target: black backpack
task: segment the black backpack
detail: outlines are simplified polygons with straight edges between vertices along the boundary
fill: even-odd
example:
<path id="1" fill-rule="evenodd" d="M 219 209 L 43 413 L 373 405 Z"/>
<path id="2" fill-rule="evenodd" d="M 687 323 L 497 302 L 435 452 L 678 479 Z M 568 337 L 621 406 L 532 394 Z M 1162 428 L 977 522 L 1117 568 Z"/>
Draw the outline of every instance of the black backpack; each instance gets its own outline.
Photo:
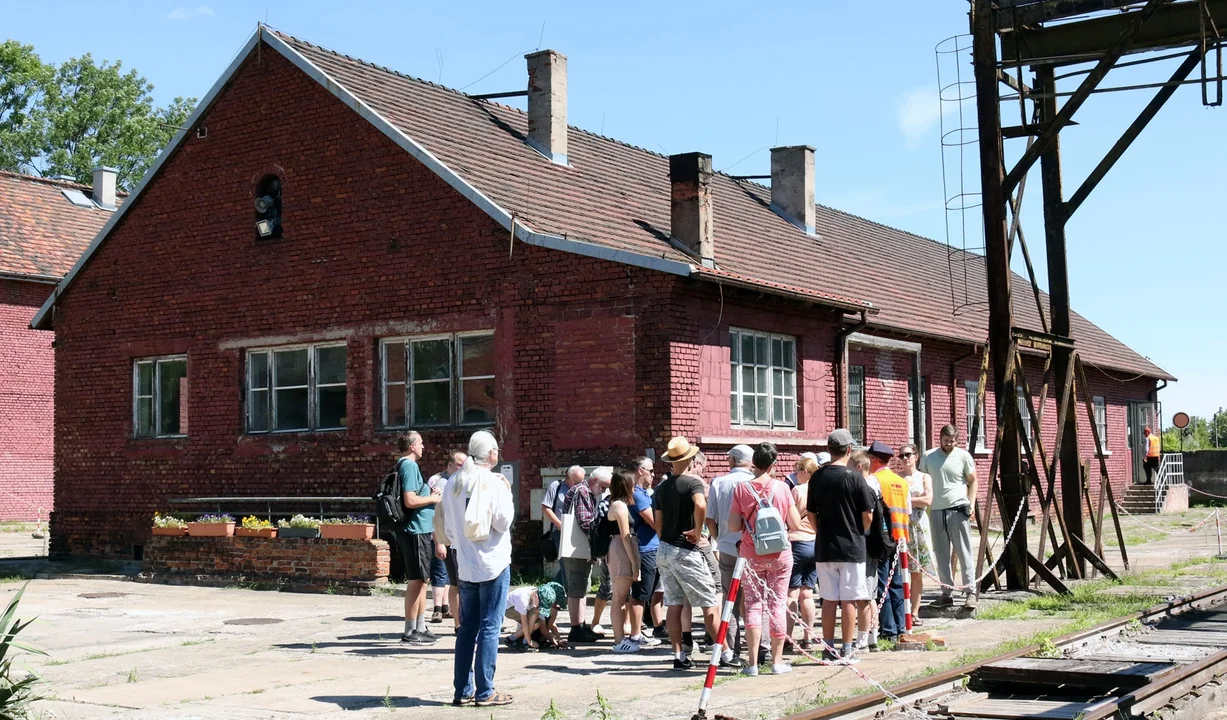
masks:
<path id="1" fill-rule="evenodd" d="M 875 495 L 872 523 L 866 537 L 866 549 L 868 557 L 877 560 L 887 557 L 897 551 L 897 542 L 891 534 L 889 522 L 890 514 L 883 497 Z"/>
<path id="2" fill-rule="evenodd" d="M 608 510 L 609 505 L 597 502 L 597 516 L 594 520 L 589 534 L 590 550 L 593 559 L 602 558 L 607 556 L 613 535 L 617 526 L 616 521 L 612 522 L 607 520 Z M 600 511 L 604 504 L 604 512 Z"/>
<path id="3" fill-rule="evenodd" d="M 384 476 L 374 497 L 377 513 L 381 521 L 392 524 L 396 528 L 405 522 L 406 517 L 399 473 L 399 467 L 404 458 L 400 458 L 391 472 Z"/>

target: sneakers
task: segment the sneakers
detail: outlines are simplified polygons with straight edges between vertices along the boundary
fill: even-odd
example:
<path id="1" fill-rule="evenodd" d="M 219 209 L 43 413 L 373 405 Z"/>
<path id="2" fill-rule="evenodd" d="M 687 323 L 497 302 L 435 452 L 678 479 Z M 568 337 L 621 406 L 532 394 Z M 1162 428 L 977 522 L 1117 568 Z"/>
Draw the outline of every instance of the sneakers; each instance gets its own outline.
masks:
<path id="1" fill-rule="evenodd" d="M 631 636 L 630 640 L 642 647 L 653 647 L 661 645 L 661 641 L 653 637 L 642 634 Z"/>
<path id="2" fill-rule="evenodd" d="M 675 656 L 673 663 L 673 670 L 689 670 L 693 668 L 693 662 L 688 657 L 685 659 L 678 658 Z"/>
<path id="3" fill-rule="evenodd" d="M 695 649 L 695 646 L 693 642 L 688 640 L 684 640 L 682 644 L 682 651 L 688 656 L 694 653 Z"/>
<path id="4" fill-rule="evenodd" d="M 595 642 L 599 639 L 593 632 L 589 625 L 585 624 L 572 627 L 568 633 L 568 643 L 590 643 Z"/>
<path id="5" fill-rule="evenodd" d="M 744 669 L 746 666 L 745 662 L 740 658 L 736 656 L 732 656 L 727 660 L 722 658 L 719 664 L 719 668 Z"/>
<path id="6" fill-rule="evenodd" d="M 443 619 L 452 619 L 453 616 L 450 610 L 450 607 L 446 605 L 442 607 L 442 611 L 441 615 Z"/>
<path id="7" fill-rule="evenodd" d="M 440 638 L 428 629 L 418 630 L 418 635 L 432 644 L 440 639 Z"/>
<path id="8" fill-rule="evenodd" d="M 606 631 L 600 624 L 588 626 L 591 632 L 599 639 L 604 638 Z"/>
<path id="9" fill-rule="evenodd" d="M 968 593 L 966 597 L 964 604 L 964 608 L 968 610 L 974 610 L 977 606 L 978 600 L 976 594 L 972 593 Z"/>
<path id="10" fill-rule="evenodd" d="M 940 598 L 932 602 L 931 606 L 936 608 L 951 607 L 955 604 L 952 596 L 943 594 Z"/>
<path id="11" fill-rule="evenodd" d="M 435 610 L 428 621 L 433 624 L 437 624 L 442 622 L 443 618 L 441 611 Z"/>
<path id="12" fill-rule="evenodd" d="M 843 645 L 841 651 L 839 661 L 842 664 L 846 664 L 850 665 L 859 663 L 860 659 L 856 652 L 855 645 L 850 644 L 848 645 Z"/>
<path id="13" fill-rule="evenodd" d="M 654 628 L 652 632 L 652 637 L 661 640 L 668 639 L 668 633 L 666 625 L 663 623 Z"/>
<path id="14" fill-rule="evenodd" d="M 754 665 L 748 665 L 742 669 L 742 674 L 751 677 L 755 677 L 759 675 L 759 670 L 758 666 Z"/>
<path id="15" fill-rule="evenodd" d="M 839 660 L 839 655 L 828 646 L 824 646 L 821 658 L 823 661 L 830 662 L 835 662 Z"/>
<path id="16" fill-rule="evenodd" d="M 428 632 L 414 631 L 407 635 L 402 635 L 401 641 L 412 645 L 423 646 L 427 646 L 432 645 L 438 642 L 438 637 Z"/>
<path id="17" fill-rule="evenodd" d="M 623 640 L 613 646 L 612 652 L 621 654 L 634 653 L 640 651 L 640 646 L 632 640 L 628 638 L 624 638 Z"/>
<path id="18" fill-rule="evenodd" d="M 793 669 L 790 663 L 785 662 L 772 665 L 772 673 L 778 675 L 792 672 Z"/>

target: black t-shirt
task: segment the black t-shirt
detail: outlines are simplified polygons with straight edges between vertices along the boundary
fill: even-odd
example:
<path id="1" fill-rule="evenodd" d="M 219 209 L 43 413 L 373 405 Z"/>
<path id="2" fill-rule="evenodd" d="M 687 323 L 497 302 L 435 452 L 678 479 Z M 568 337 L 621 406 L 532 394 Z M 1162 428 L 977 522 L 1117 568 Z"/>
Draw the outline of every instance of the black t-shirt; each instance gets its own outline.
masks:
<path id="1" fill-rule="evenodd" d="M 859 473 L 844 466 L 827 465 L 818 472 L 811 481 L 807 499 L 807 510 L 816 514 L 818 521 L 816 547 L 816 560 L 820 562 L 866 562 L 867 558 L 864 528 L 862 513 L 872 511 L 874 500 L 871 489 Z"/>
<path id="2" fill-rule="evenodd" d="M 705 491 L 702 481 L 690 475 L 670 476 L 656 487 L 653 497 L 653 511 L 661 513 L 661 527 L 660 540 L 680 548 L 691 550 L 697 547 L 685 539 L 683 533 L 694 529 L 694 494 L 703 495 Z"/>

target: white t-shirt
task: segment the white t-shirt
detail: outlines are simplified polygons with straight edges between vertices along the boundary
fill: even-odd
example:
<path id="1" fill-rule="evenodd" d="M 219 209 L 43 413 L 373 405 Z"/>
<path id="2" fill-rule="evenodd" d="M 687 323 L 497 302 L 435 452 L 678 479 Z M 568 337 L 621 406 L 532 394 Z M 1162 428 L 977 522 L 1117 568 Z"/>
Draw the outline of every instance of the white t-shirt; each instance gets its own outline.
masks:
<path id="1" fill-rule="evenodd" d="M 506 609 L 515 609 L 517 613 L 527 615 L 530 610 L 537 608 L 537 604 L 531 596 L 535 592 L 536 588 L 531 586 L 524 586 L 513 590 L 508 593 L 507 598 Z"/>

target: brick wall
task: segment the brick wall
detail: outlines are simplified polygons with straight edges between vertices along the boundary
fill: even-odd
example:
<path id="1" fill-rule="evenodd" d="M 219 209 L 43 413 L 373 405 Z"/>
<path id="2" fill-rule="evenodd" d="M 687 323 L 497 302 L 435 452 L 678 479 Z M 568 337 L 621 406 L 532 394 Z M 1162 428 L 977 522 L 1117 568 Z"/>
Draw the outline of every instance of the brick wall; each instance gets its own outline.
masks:
<path id="1" fill-rule="evenodd" d="M 53 289 L 49 284 L 0 279 L 0 520 L 37 520 L 41 507 L 43 518 L 52 509 L 54 357 L 51 333 L 29 330 L 29 321 Z"/>
<path id="2" fill-rule="evenodd" d="M 659 444 L 669 414 L 667 317 L 678 312 L 673 276 L 516 243 L 509 258 L 508 232 L 275 52 L 264 52 L 261 65 L 251 57 L 206 116 L 207 138 L 188 136 L 61 300 L 57 315 L 57 509 L 52 522 L 52 553 L 127 557 L 148 540 L 149 516 L 175 497 L 328 495 L 369 496 L 393 460 L 396 431 L 381 428 L 378 338 L 478 330 L 494 330 L 498 437 L 506 460 L 520 461 L 516 564 L 536 563 L 537 523 L 528 521 L 531 490 L 540 487 L 539 467 L 620 462 Z M 345 342 L 348 352 L 347 427 L 339 432 L 245 435 L 243 388 L 246 349 L 321 340 Z M 187 439 L 132 439 L 132 363 L 135 358 L 183 352 L 188 356 Z M 278 240 L 257 241 L 253 226 L 253 183 L 270 171 L 282 175 L 284 232 Z M 449 447 L 465 449 L 473 428 L 421 428 L 427 447 L 422 469 L 429 474 L 443 467 Z M 612 344 L 599 336 L 598 328 L 612 329 Z"/>
<path id="3" fill-rule="evenodd" d="M 142 579 L 163 582 L 185 582 L 207 584 L 244 582 L 299 590 L 360 589 L 387 581 L 390 563 L 389 546 L 383 540 L 296 539 L 237 537 L 174 537 L 158 536 L 150 539 L 144 550 Z"/>

